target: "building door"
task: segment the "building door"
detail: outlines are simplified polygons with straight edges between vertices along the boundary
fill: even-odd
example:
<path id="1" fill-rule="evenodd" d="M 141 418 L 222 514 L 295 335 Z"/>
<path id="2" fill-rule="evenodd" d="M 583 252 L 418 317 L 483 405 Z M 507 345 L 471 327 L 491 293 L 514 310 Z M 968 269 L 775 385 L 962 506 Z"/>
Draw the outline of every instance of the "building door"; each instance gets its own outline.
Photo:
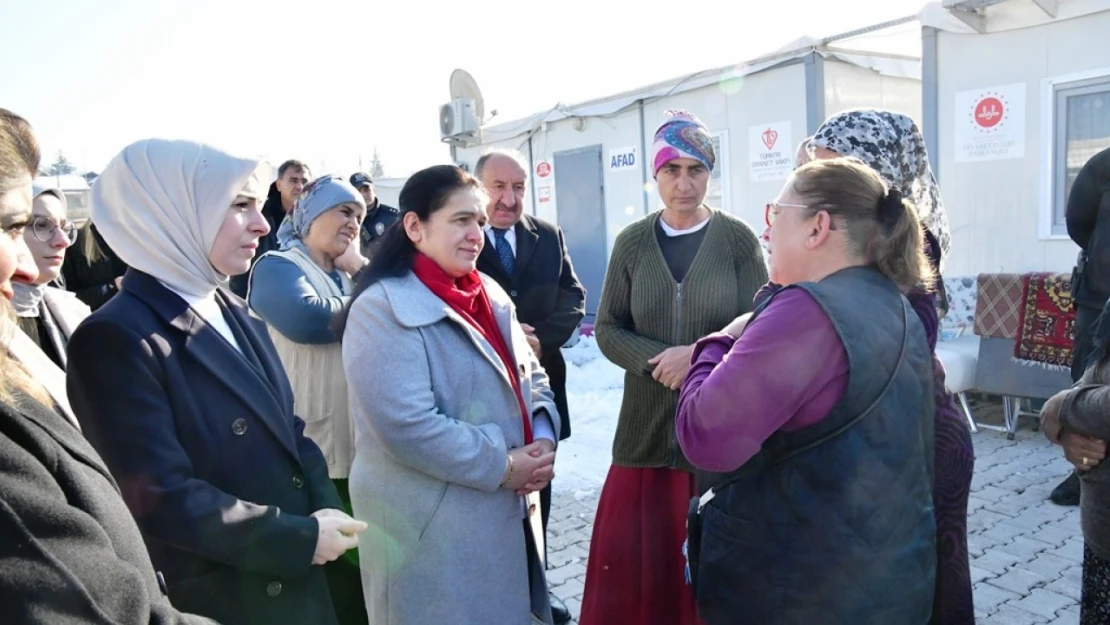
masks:
<path id="1" fill-rule="evenodd" d="M 577 276 L 587 292 L 585 323 L 593 323 L 596 314 L 606 270 L 608 257 L 603 180 L 602 145 L 595 145 L 554 153 L 555 188 L 558 222 L 563 231 L 570 256 Z"/>

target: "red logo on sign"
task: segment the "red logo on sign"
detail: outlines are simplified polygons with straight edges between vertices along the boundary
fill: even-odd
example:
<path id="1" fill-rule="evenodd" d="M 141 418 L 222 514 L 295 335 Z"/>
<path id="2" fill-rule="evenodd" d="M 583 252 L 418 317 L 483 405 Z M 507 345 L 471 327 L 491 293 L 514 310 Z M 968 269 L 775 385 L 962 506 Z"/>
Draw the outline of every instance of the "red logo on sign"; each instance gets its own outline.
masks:
<path id="1" fill-rule="evenodd" d="M 540 177 L 546 177 L 550 175 L 552 170 L 551 166 L 548 162 L 544 161 L 537 164 L 536 169 L 536 174 Z"/>
<path id="2" fill-rule="evenodd" d="M 992 96 L 988 96 L 979 101 L 974 110 L 974 119 L 977 124 L 984 128 L 992 128 L 1001 122 L 1005 114 L 1005 108 L 1002 102 L 997 98 Z"/>
<path id="3" fill-rule="evenodd" d="M 769 128 L 762 133 L 762 140 L 764 144 L 768 150 L 772 149 L 777 141 L 779 134 L 773 129 Z"/>

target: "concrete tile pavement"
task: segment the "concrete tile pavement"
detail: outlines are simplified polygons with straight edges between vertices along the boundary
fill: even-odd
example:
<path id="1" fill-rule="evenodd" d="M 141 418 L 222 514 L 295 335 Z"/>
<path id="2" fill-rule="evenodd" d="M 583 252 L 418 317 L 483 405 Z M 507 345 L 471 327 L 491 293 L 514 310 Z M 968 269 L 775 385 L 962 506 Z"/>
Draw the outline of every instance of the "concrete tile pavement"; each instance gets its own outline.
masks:
<path id="1" fill-rule="evenodd" d="M 1049 494 L 1070 470 L 1059 449 L 1049 444 L 1038 431 L 1020 430 L 1015 440 L 1009 442 L 1002 433 L 983 429 L 973 436 L 976 452 L 976 466 L 969 506 L 969 545 L 977 622 L 984 625 L 1024 625 L 1029 624 L 1074 625 L 1078 623 L 1082 543 L 1077 508 L 1063 508 L 1046 501 Z M 555 594 L 565 601 L 577 620 L 580 609 L 593 520 L 600 489 L 570 493 L 561 491 L 556 477 L 549 535 L 549 579 Z"/>

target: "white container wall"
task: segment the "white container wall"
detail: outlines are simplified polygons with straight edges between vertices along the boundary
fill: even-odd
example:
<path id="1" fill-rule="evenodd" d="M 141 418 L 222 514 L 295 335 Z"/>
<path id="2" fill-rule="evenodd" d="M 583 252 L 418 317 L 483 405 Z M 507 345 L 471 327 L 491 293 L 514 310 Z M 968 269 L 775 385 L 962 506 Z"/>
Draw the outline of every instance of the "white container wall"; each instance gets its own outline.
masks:
<path id="1" fill-rule="evenodd" d="M 951 222 L 952 251 L 945 274 L 970 277 L 983 272 L 1071 271 L 1078 249 L 1067 236 L 1063 218 L 1069 180 L 1089 157 L 1110 142 L 1110 9 L 1064 20 L 1065 2 L 1060 3 L 1061 19 L 1040 19 L 1038 25 L 988 33 L 935 31 L 936 74 L 935 79 L 935 138 L 930 146 Z M 999 13 L 1012 3 L 996 6 Z"/>
<path id="2" fill-rule="evenodd" d="M 833 38 L 774 53 L 745 64 L 714 69 L 573 106 L 563 106 L 526 118 L 483 128 L 477 140 L 455 150 L 455 161 L 473 168 L 482 153 L 492 148 L 517 148 L 529 163 L 530 189 L 525 201 L 525 211 L 562 226 L 578 272 L 588 291 L 587 314 L 593 313 L 609 253 L 618 234 L 630 223 L 662 207 L 647 162 L 653 133 L 669 109 L 686 109 L 701 119 L 711 131 L 719 151 L 706 202 L 744 220 L 758 233 L 764 230 L 764 205 L 776 198 L 793 167 L 796 147 L 829 114 L 856 107 L 890 107 L 921 120 L 920 61 L 910 57 L 829 47 Z M 884 24 L 857 32 L 870 34 L 888 27 Z M 902 26 L 913 18 L 897 21 Z"/>
<path id="3" fill-rule="evenodd" d="M 829 117 L 843 111 L 856 108 L 875 107 L 889 109 L 906 114 L 921 126 L 923 121 L 921 81 L 918 79 L 884 75 L 873 70 L 846 63 L 827 60 L 824 65 L 825 81 L 825 115 Z"/>

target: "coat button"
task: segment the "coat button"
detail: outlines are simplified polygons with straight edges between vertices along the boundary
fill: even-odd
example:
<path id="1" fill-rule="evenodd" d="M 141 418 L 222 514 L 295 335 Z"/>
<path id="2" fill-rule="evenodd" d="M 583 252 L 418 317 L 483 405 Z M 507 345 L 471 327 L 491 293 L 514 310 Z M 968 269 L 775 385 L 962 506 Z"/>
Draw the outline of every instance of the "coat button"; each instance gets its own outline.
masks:
<path id="1" fill-rule="evenodd" d="M 244 418 L 239 418 L 232 421 L 231 427 L 233 434 L 237 436 L 241 436 L 245 433 L 247 429 L 247 424 Z"/>
<path id="2" fill-rule="evenodd" d="M 299 489 L 303 487 L 305 482 L 303 476 L 297 474 L 292 477 L 292 482 L 295 488 Z"/>
<path id="3" fill-rule="evenodd" d="M 518 293 L 517 290 L 514 289 L 509 292 L 510 296 L 514 298 L 517 297 Z"/>
<path id="4" fill-rule="evenodd" d="M 267 595 L 272 598 L 276 597 L 281 594 L 282 589 L 282 585 L 280 581 L 272 581 L 267 585 L 266 590 Z"/>
<path id="5" fill-rule="evenodd" d="M 156 578 L 158 585 L 159 589 L 163 596 L 168 596 L 168 590 L 163 573 L 160 571 L 156 571 Z"/>

